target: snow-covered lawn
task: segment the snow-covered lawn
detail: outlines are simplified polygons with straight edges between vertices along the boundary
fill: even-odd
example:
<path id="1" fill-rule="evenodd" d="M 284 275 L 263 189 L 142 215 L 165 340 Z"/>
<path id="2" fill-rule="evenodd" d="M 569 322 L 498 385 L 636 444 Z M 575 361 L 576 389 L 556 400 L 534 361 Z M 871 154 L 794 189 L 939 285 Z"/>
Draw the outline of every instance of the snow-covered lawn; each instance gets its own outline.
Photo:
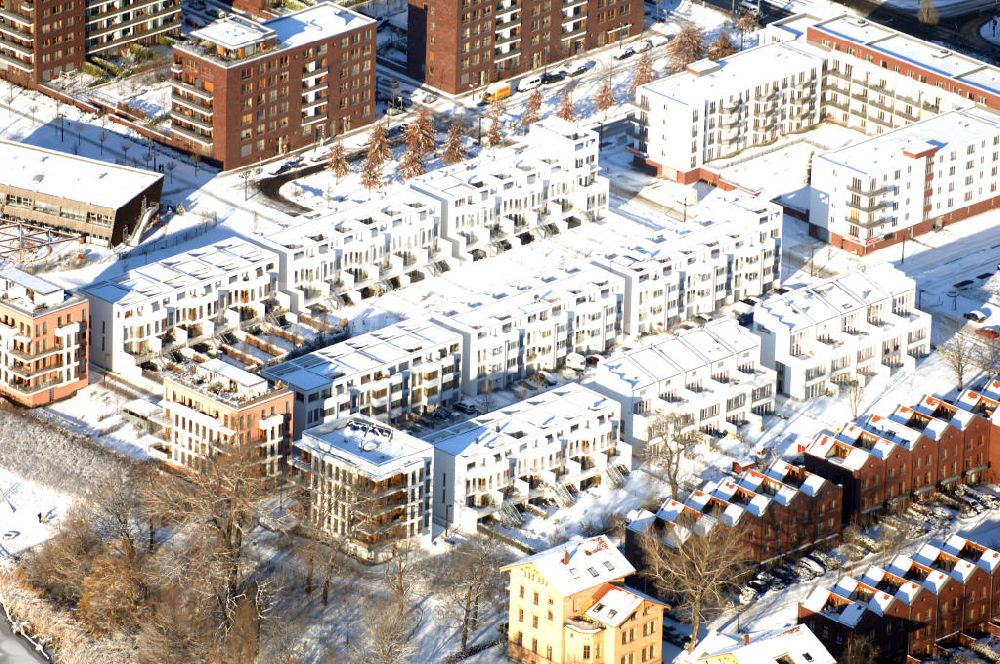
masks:
<path id="1" fill-rule="evenodd" d="M 59 491 L 40 485 L 10 471 L 0 467 L 0 530 L 0 565 L 7 556 L 16 556 L 51 537 L 58 525 L 60 519 L 72 503 L 71 497 Z"/>

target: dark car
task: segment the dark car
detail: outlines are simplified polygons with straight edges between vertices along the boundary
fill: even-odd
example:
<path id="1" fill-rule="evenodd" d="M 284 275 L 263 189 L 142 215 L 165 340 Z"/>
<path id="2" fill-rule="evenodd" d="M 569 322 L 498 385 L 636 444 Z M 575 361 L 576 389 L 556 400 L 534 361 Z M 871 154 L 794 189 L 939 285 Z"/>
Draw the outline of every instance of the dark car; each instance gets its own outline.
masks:
<path id="1" fill-rule="evenodd" d="M 478 414 L 478 410 L 472 405 L 465 402 L 458 402 L 453 406 L 456 411 L 469 415 L 473 415 Z"/>
<path id="2" fill-rule="evenodd" d="M 543 73 L 542 80 L 543 84 L 548 84 L 557 83 L 565 80 L 567 73 L 562 70 L 557 70 Z"/>
<path id="3" fill-rule="evenodd" d="M 591 61 L 574 62 L 567 66 L 568 74 L 573 77 L 579 76 L 587 72 L 595 64 Z"/>

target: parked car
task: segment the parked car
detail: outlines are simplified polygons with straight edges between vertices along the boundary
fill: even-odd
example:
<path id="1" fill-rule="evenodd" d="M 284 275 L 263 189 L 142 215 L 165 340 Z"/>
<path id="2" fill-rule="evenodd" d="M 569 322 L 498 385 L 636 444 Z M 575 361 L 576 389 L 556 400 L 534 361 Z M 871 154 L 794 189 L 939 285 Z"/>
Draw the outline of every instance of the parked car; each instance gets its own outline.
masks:
<path id="1" fill-rule="evenodd" d="M 461 413 L 468 415 L 474 415 L 478 414 L 478 409 L 473 405 L 463 401 L 461 401 L 453 405 L 455 410 Z"/>
<path id="2" fill-rule="evenodd" d="M 1000 332 L 996 329 L 988 327 L 975 329 L 975 332 L 977 335 L 987 339 L 994 340 L 1000 338 Z"/>
<path id="3" fill-rule="evenodd" d="M 590 60 L 582 61 L 568 63 L 564 66 L 569 76 L 573 77 L 581 75 L 587 72 L 594 66 L 594 62 Z"/>
<path id="4" fill-rule="evenodd" d="M 988 317 L 986 313 L 978 309 L 973 310 L 963 314 L 964 318 L 976 322 L 981 323 L 985 321 Z"/>
<path id="5" fill-rule="evenodd" d="M 633 56 L 636 52 L 633 46 L 629 45 L 622 48 L 614 53 L 612 57 L 617 60 L 623 60 Z"/>
<path id="6" fill-rule="evenodd" d="M 541 74 L 535 74 L 537 75 L 532 75 L 522 78 L 517 85 L 517 89 L 522 91 L 535 89 L 542 85 L 543 80 Z"/>
<path id="7" fill-rule="evenodd" d="M 543 73 L 542 78 L 542 83 L 546 85 L 563 81 L 567 77 L 567 72 L 561 69 L 550 71 Z"/>
<path id="8" fill-rule="evenodd" d="M 428 91 L 417 90 L 411 95 L 411 99 L 419 103 L 428 104 L 432 104 L 438 100 L 438 96 L 435 94 Z"/>
<path id="9" fill-rule="evenodd" d="M 653 48 L 654 45 L 652 40 L 647 39 L 634 43 L 635 51 L 636 53 L 640 53 L 645 52 Z"/>
<path id="10" fill-rule="evenodd" d="M 451 415 L 450 411 L 442 407 L 440 407 L 434 411 L 432 415 L 433 418 L 442 421 L 449 419 Z"/>
<path id="11" fill-rule="evenodd" d="M 553 387 L 558 385 L 558 381 L 548 374 L 542 371 L 538 371 L 536 375 L 545 385 L 549 387 Z"/>

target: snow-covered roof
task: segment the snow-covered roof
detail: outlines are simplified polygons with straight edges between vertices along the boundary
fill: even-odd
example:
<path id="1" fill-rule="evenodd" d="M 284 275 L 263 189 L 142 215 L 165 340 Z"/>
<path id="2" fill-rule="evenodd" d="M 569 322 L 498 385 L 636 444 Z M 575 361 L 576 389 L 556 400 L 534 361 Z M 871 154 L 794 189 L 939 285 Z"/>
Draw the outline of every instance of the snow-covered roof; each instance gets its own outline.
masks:
<path id="1" fill-rule="evenodd" d="M 955 534 L 948 538 L 941 546 L 942 550 L 956 557 L 972 562 L 992 575 L 1000 565 L 1000 552 Z"/>
<path id="2" fill-rule="evenodd" d="M 627 524 L 626 528 L 631 531 L 640 534 L 646 533 L 656 520 L 656 515 L 645 509 L 634 509 L 629 511 L 626 515 Z"/>
<path id="3" fill-rule="evenodd" d="M 0 140 L 0 163 L 4 164 L 0 172 L 0 187 L 4 187 L 51 196 L 98 207 L 117 209 L 130 202 L 163 178 L 162 174 L 7 140 Z"/>
<path id="4" fill-rule="evenodd" d="M 517 561 L 501 568 L 501 571 L 508 571 L 513 568 L 525 565 L 532 565 L 548 584 L 554 587 L 561 596 L 565 597 L 602 584 L 622 579 L 634 573 L 635 569 L 605 534 L 586 539 L 573 539 L 566 543 Z"/>
<path id="5" fill-rule="evenodd" d="M 336 459 L 358 469 L 372 479 L 380 479 L 405 471 L 415 463 L 423 463 L 432 458 L 433 448 L 427 443 L 404 432 L 365 416 L 354 415 L 335 421 L 322 424 L 304 431 L 301 439 L 294 446 L 320 458 Z"/>
<path id="6" fill-rule="evenodd" d="M 594 604 L 583 614 L 588 618 L 612 627 L 617 627 L 629 617 L 643 603 L 643 598 L 637 594 L 627 589 L 609 584 L 601 595 L 594 598 Z"/>
<path id="7" fill-rule="evenodd" d="M 718 632 L 712 632 L 699 642 L 691 654 L 683 653 L 677 662 L 692 663 L 707 661 L 718 661 L 723 658 L 731 664 L 836 664 L 836 661 L 806 625 L 797 625 L 790 628 L 782 628 L 756 633 L 731 635 Z"/>

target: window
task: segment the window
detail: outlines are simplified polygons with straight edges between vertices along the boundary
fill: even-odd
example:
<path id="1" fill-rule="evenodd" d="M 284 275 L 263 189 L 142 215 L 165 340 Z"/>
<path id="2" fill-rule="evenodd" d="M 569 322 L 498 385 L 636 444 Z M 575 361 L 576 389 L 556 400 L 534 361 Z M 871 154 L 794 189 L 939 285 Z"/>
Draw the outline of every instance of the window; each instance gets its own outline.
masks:
<path id="1" fill-rule="evenodd" d="M 584 645 L 583 648 L 583 659 L 587 660 L 590 659 L 591 655 L 591 646 L 589 645 Z"/>

